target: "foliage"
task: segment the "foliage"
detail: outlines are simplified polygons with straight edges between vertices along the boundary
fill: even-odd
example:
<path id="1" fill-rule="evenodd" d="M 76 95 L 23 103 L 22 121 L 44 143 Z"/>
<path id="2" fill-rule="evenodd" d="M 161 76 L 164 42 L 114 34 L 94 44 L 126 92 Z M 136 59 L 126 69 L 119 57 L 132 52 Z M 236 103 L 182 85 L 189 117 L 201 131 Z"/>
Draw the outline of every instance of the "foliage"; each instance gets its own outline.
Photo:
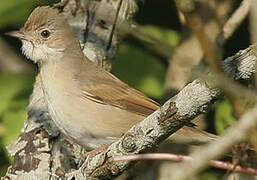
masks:
<path id="1" fill-rule="evenodd" d="M 122 80 L 143 92 L 149 96 L 158 99 L 163 95 L 164 91 L 164 83 L 166 71 L 166 68 L 159 58 L 155 56 L 151 55 L 147 52 L 144 52 L 143 48 L 138 48 L 128 43 L 125 42 L 119 45 L 119 50 L 113 64 L 112 72 Z M 175 31 L 165 28 L 151 25 L 147 25 L 143 26 L 138 25 L 138 29 L 140 33 L 136 35 L 132 34 L 146 43 L 151 50 L 159 51 L 159 53 L 163 55 L 168 57 L 170 53 L 170 49 L 178 45 L 179 41 L 179 34 Z M 160 48 L 156 47 L 159 46 Z"/>
<path id="2" fill-rule="evenodd" d="M 180 36 L 179 33 L 173 30 L 166 28 L 158 26 L 150 25 L 143 25 L 145 26 L 138 25 L 137 30 L 138 31 L 132 32 L 133 36 L 137 37 L 139 39 L 144 42 L 144 46 L 146 46 L 151 52 L 155 52 L 167 58 L 169 58 L 172 53 L 172 49 L 177 46 L 180 40 Z"/>
<path id="3" fill-rule="evenodd" d="M 12 25 L 19 25 L 23 23 L 27 18 L 33 8 L 34 7 L 45 4 L 46 5 L 50 3 L 50 2 L 53 3 L 57 1 L 55 0 L 54 1 L 48 0 L 44 0 L 46 1 L 40 0 L 1 0 L 0 13 L 0 28 L 7 27 L 5 26 Z"/>
<path id="4" fill-rule="evenodd" d="M 134 36 L 143 41 L 145 47 L 153 51 L 158 52 L 157 55 L 144 51 L 144 48 L 139 47 L 130 42 L 122 42 L 119 47 L 118 53 L 114 60 L 112 72 L 122 80 L 151 97 L 158 100 L 164 95 L 164 82 L 167 68 L 166 64 L 162 62 L 161 58 L 170 56 L 172 48 L 178 45 L 181 38 L 181 34 L 174 30 L 168 27 L 176 21 L 176 17 L 161 17 L 161 11 L 170 12 L 171 6 L 165 10 L 156 8 L 152 6 L 149 11 L 151 11 L 154 17 L 161 21 L 165 21 L 166 26 L 161 26 L 156 22 L 150 25 L 138 26 L 140 34 Z M 24 73 L 5 73 L 0 74 L 0 176 L 3 175 L 10 160 L 7 155 L 5 147 L 17 138 L 26 119 L 26 108 L 28 104 L 29 96 L 32 90 L 35 74 L 31 72 Z M 1 0 L 0 13 L 0 30 L 10 29 L 15 26 L 20 28 L 33 8 L 39 5 L 46 4 L 54 4 L 57 0 Z M 218 134 L 224 133 L 222 132 L 236 120 L 233 117 L 231 104 L 226 100 L 216 103 L 214 116 L 215 122 L 215 127 Z M 204 180 L 214 178 L 219 179 L 221 173 L 212 169 L 204 172 L 200 178 Z M 141 22 L 151 19 L 145 16 L 145 19 L 141 19 Z M 152 3 L 151 1 L 145 1 L 146 5 Z M 154 3 L 159 3 L 156 0 Z M 239 45 L 233 42 L 232 44 Z"/>
<path id="5" fill-rule="evenodd" d="M 141 51 L 143 50 L 138 49 L 127 44 L 121 44 L 120 48 L 115 61 L 114 62 L 112 72 L 125 82 L 151 96 L 157 98 L 162 95 L 164 91 L 163 86 L 165 74 L 165 67 L 154 57 L 146 54 Z"/>
<path id="6" fill-rule="evenodd" d="M 28 103 L 29 96 L 32 91 L 32 86 L 34 79 L 34 73 L 5 73 L 0 76 L 0 85 L 1 83 L 0 92 L 0 118 L 5 132 L 2 137 L 3 143 L 5 146 L 11 143 L 15 139 L 16 139 L 23 125 L 23 123 L 26 118 L 26 107 Z"/>
<path id="7" fill-rule="evenodd" d="M 215 120 L 215 127 L 218 134 L 222 134 L 225 130 L 235 122 L 235 118 L 233 116 L 233 110 L 232 106 L 228 100 L 224 100 L 217 103 L 216 107 Z"/>
<path id="8" fill-rule="evenodd" d="M 7 158 L 6 152 L 5 152 L 4 148 L 16 139 L 20 133 L 21 129 L 26 118 L 26 107 L 28 104 L 29 96 L 32 91 L 32 86 L 34 79 L 35 74 L 30 72 L 26 73 L 8 73 L 0 74 L 0 125 L 3 130 L 1 135 L 0 133 L 0 158 L 1 156 L 0 162 Z M 6 166 L 3 162 L 0 165 L 0 169 Z"/>

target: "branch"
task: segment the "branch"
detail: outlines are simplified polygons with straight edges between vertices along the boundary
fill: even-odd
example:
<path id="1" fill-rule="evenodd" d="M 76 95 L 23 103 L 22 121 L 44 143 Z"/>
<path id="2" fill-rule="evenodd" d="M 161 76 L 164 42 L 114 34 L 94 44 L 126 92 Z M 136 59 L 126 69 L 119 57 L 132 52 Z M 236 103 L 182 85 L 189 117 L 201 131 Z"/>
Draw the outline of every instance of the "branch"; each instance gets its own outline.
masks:
<path id="1" fill-rule="evenodd" d="M 223 72 L 219 62 L 220 58 L 217 54 L 219 54 L 216 47 L 214 45 L 209 38 L 205 32 L 203 24 L 199 15 L 196 11 L 195 6 L 196 6 L 194 1 L 192 0 L 175 0 L 177 8 L 184 13 L 185 16 L 187 21 L 188 26 L 190 27 L 196 36 L 201 46 L 202 50 L 207 58 L 207 62 L 212 69 L 216 72 L 220 72 L 221 73 Z"/>
<path id="2" fill-rule="evenodd" d="M 229 19 L 224 26 L 222 30 L 218 36 L 216 40 L 217 45 L 220 46 L 221 46 L 230 38 L 237 28 L 245 18 L 247 16 L 251 6 L 252 0 L 243 0 L 240 6 L 239 7 L 232 15 Z"/>
<path id="3" fill-rule="evenodd" d="M 192 161 L 192 164 L 194 160 L 192 157 L 183 155 L 179 155 L 170 153 L 144 153 L 146 154 L 142 154 L 130 155 L 124 156 L 114 157 L 113 161 L 130 161 L 149 160 L 168 160 L 177 162 L 188 161 Z M 241 166 L 238 165 L 236 166 L 231 163 L 214 160 L 209 161 L 209 165 L 218 168 L 228 170 L 235 172 L 239 172 L 247 174 L 256 175 L 257 175 L 257 169 L 251 168 L 245 168 Z"/>
<path id="4" fill-rule="evenodd" d="M 191 67 L 197 64 L 201 61 L 203 55 L 200 48 L 196 42 L 197 40 L 195 36 L 194 36 L 189 39 L 185 41 L 175 50 L 174 55 L 171 60 L 171 64 L 168 69 L 167 76 L 165 84 L 166 89 L 176 89 L 174 90 L 181 89 L 185 85 L 188 80 L 190 72 Z M 247 16 L 250 6 L 251 0 L 244 0 L 235 12 L 231 16 L 222 29 L 223 30 L 219 30 L 219 25 L 217 18 L 223 20 L 225 15 L 226 17 L 228 13 L 228 1 L 221 1 L 217 2 L 219 7 L 214 10 L 210 8 L 208 10 L 209 14 L 223 14 L 218 18 L 213 17 L 210 22 L 205 25 L 205 30 L 209 37 L 213 42 L 216 38 L 216 45 L 219 47 L 223 46 L 226 41 L 230 38 L 237 28 Z M 202 17 L 206 17 L 206 12 L 207 11 L 203 11 L 205 14 L 201 13 L 202 12 L 198 10 L 202 7 L 200 5 L 197 9 Z M 215 29 L 212 24 L 217 24 Z M 190 53 L 183 53 L 186 51 L 190 51 Z M 203 9 L 206 10 L 206 4 Z M 207 0 L 203 2 L 208 3 Z M 217 12 L 211 13 L 216 10 Z M 187 66 L 184 65 L 187 64 Z"/>
<path id="5" fill-rule="evenodd" d="M 250 8 L 249 22 L 250 26 L 249 29 L 250 33 L 250 37 L 251 43 L 256 43 L 257 41 L 257 32 L 256 34 L 257 30 L 257 1 L 252 1 L 252 4 Z"/>
<path id="6" fill-rule="evenodd" d="M 201 23 L 200 17 L 196 11 L 195 6 L 195 4 L 193 0 L 175 0 L 178 9 L 182 11 L 185 15 L 188 24 L 197 37 L 204 53 L 207 58 L 205 58 L 207 61 L 211 70 L 216 73 L 218 73 L 222 75 L 224 79 L 228 79 L 227 78 L 221 66 L 220 59 L 220 50 L 216 44 L 213 44 L 205 33 L 202 22 Z M 243 5 L 239 8 L 238 8 L 236 12 L 228 21 L 225 25 L 222 32 L 225 33 L 231 33 L 228 35 L 231 35 L 234 31 L 238 25 L 246 15 L 249 10 L 249 8 L 251 4 L 251 0 L 250 1 L 248 0 L 249 1 L 244 1 Z M 244 110 L 244 108 L 242 107 L 240 99 L 234 94 L 229 93 L 226 89 L 223 89 L 226 95 L 232 103 L 234 108 L 236 118 L 237 117 L 238 118 L 243 114 Z M 243 15 L 241 16 L 240 17 L 238 12 L 241 12 Z M 225 39 L 229 37 L 230 36 L 225 36 L 227 37 L 223 38 L 223 43 Z M 242 12 L 243 9 L 245 13 L 243 13 Z"/>
<path id="7" fill-rule="evenodd" d="M 169 100 L 159 109 L 139 123 L 134 126 L 126 133 L 122 136 L 120 140 L 114 143 L 97 155 L 87 160 L 85 164 L 80 169 L 75 171 L 70 174 L 67 174 L 68 179 L 79 177 L 101 179 L 104 177 L 108 179 L 112 179 L 120 174 L 133 164 L 132 162 L 113 162 L 112 160 L 117 156 L 137 154 L 150 150 L 166 138 L 175 132 L 195 117 L 201 113 L 204 113 L 214 100 L 218 98 L 220 91 L 216 88 L 212 88 L 205 82 L 199 79 L 189 84 L 185 87 L 175 96 Z M 232 79 L 241 80 L 249 80 L 253 74 L 256 60 L 255 51 L 254 47 L 249 47 L 248 49 L 241 51 L 234 56 L 228 58 L 223 61 L 223 68 Z"/>
<path id="8" fill-rule="evenodd" d="M 214 142 L 201 149 L 197 150 L 190 155 L 194 160 L 195 161 L 184 163 L 182 163 L 178 166 L 173 169 L 171 169 L 171 172 L 173 172 L 172 179 L 177 180 L 184 180 L 189 179 L 203 169 L 204 169 L 210 160 L 213 159 L 217 158 L 222 155 L 234 144 L 246 139 L 247 136 L 251 129 L 255 128 L 257 124 L 257 111 L 256 107 L 244 115 L 242 117 L 238 123 L 233 126 L 234 127 L 229 128 L 225 134 L 221 137 L 219 141 Z M 183 173 L 186 172 L 188 173 Z"/>
<path id="9" fill-rule="evenodd" d="M 14 162 L 6 174 L 6 178 L 13 179 L 51 179 L 56 177 L 72 179 L 96 178 L 96 179 L 116 177 L 132 164 L 129 162 L 115 162 L 109 161 L 114 157 L 118 155 L 136 154 L 149 150 L 201 113 L 205 112 L 210 104 L 219 96 L 220 92 L 217 88 L 209 87 L 207 83 L 198 79 L 189 84 L 184 88 L 174 97 L 168 101 L 158 110 L 141 122 L 133 127 L 118 141 L 114 143 L 99 154 L 88 160 L 84 166 L 81 166 L 81 159 L 85 158 L 85 153 L 81 147 L 72 142 L 70 142 L 60 135 L 57 129 L 52 123 L 48 115 L 46 107 L 44 102 L 42 90 L 39 83 L 36 83 L 30 100 L 29 111 L 29 117 L 24 127 L 23 132 L 17 141 L 12 144 L 9 148 L 9 152 L 14 156 Z M 108 29 L 100 23 L 103 18 L 111 18 L 107 15 L 113 14 L 118 8 L 119 1 L 95 0 L 89 4 L 83 3 L 77 0 L 68 0 L 63 9 L 75 29 L 77 29 L 82 45 L 86 46 L 85 50 L 89 58 L 108 70 L 110 62 L 106 58 L 114 56 L 117 39 L 117 34 L 111 35 L 113 25 L 106 19 Z M 250 47 L 227 59 L 223 63 L 224 71 L 228 72 L 231 78 L 237 80 L 249 80 L 253 74 L 256 60 L 255 51 L 254 47 Z M 135 2 L 133 1 L 122 1 L 121 10 L 118 20 L 122 21 L 133 15 Z M 110 37 L 111 37 L 113 46 L 108 46 Z M 70 174 L 67 171 L 81 167 Z M 81 23 L 80 18 L 85 19 L 86 24 Z"/>
<path id="10" fill-rule="evenodd" d="M 85 156 L 85 152 L 82 147 L 68 140 L 60 134 L 58 129 L 53 123 L 48 115 L 47 108 L 44 101 L 43 94 L 39 81 L 37 80 L 34 86 L 33 92 L 30 98 L 30 102 L 28 110 L 28 119 L 25 124 L 20 137 L 8 147 L 8 150 L 14 158 L 14 162 L 9 168 L 5 178 L 12 179 L 51 179 L 57 176 L 61 177 L 68 171 L 79 168 L 82 160 Z M 63 11 L 70 24 L 77 32 L 84 53 L 89 59 L 106 69 L 110 69 L 110 60 L 116 53 L 118 38 L 114 23 L 118 23 L 130 19 L 135 13 L 137 9 L 136 1 L 132 0 L 128 1 L 123 1 L 119 8 L 119 1 L 105 0 L 100 1 L 96 0 L 87 1 L 73 0 L 63 0 L 56 7 Z M 115 16 L 118 9 L 121 9 L 117 17 Z"/>

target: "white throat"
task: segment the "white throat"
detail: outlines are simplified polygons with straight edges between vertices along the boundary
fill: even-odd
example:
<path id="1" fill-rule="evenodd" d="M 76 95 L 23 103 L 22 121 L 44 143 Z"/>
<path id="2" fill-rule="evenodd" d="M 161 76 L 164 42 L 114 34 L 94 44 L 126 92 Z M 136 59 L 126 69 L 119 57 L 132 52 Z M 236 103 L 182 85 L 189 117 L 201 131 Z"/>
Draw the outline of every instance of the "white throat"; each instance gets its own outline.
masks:
<path id="1" fill-rule="evenodd" d="M 61 49 L 49 47 L 45 44 L 32 44 L 32 42 L 24 40 L 22 40 L 22 49 L 21 47 L 22 52 L 26 57 L 30 59 L 36 63 L 40 61 L 52 60 L 61 58 L 63 54 L 64 49 Z"/>

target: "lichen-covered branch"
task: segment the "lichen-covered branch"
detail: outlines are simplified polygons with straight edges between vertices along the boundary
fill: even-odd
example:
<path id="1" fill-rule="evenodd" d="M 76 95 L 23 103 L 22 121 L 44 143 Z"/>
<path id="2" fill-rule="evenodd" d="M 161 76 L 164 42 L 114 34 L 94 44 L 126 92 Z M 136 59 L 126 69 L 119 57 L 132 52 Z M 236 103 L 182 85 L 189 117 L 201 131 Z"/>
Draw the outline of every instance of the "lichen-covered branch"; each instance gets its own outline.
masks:
<path id="1" fill-rule="evenodd" d="M 38 180 L 43 179 L 57 179 L 61 177 L 68 171 L 72 169 L 77 169 L 80 165 L 85 156 L 85 151 L 79 146 L 63 137 L 53 123 L 48 115 L 39 81 L 36 81 L 33 92 L 31 96 L 28 111 L 28 119 L 25 124 L 20 137 L 8 147 L 10 154 L 14 157 L 14 161 L 12 165 L 8 170 L 5 179 L 34 179 Z M 55 6 L 64 13 L 68 21 L 78 34 L 79 39 L 83 48 L 83 51 L 88 58 L 106 69 L 110 69 L 111 65 L 110 60 L 116 53 L 117 43 L 118 43 L 117 30 L 115 24 L 128 20 L 135 14 L 137 7 L 135 0 L 124 1 L 120 0 L 104 0 L 100 1 L 96 0 L 63 0 Z"/>
<path id="2" fill-rule="evenodd" d="M 125 162 L 115 162 L 111 161 L 112 157 L 125 154 L 135 154 L 149 150 L 201 113 L 205 112 L 208 107 L 218 96 L 221 92 L 216 88 L 210 87 L 207 83 L 202 80 L 195 80 L 184 88 L 174 97 L 168 101 L 158 110 L 141 122 L 133 127 L 118 141 L 114 143 L 97 155 L 88 159 L 84 164 L 85 152 L 81 147 L 72 142 L 70 142 L 61 135 L 53 124 L 48 115 L 43 96 L 42 90 L 39 83 L 36 83 L 30 101 L 28 119 L 24 126 L 22 133 L 18 140 L 8 147 L 9 151 L 14 157 L 14 162 L 6 174 L 5 179 L 58 179 L 73 178 L 77 179 L 94 178 L 99 179 L 116 177 L 132 164 Z M 96 0 L 87 1 L 71 0 L 66 0 L 57 7 L 63 10 L 72 26 L 77 30 L 82 46 L 88 58 L 109 70 L 110 66 L 109 59 L 115 55 L 117 42 L 116 26 L 110 22 L 118 23 L 134 15 L 136 6 L 134 0 L 104 0 L 100 1 Z M 228 59 L 223 62 L 224 69 L 232 79 L 239 80 L 249 80 L 254 71 L 256 56 L 256 51 L 254 47 L 251 47 Z M 79 169 L 68 174 L 73 169 Z"/>
<path id="3" fill-rule="evenodd" d="M 114 157 L 123 155 L 136 154 L 151 150 L 153 148 L 162 141 L 187 123 L 201 113 L 204 113 L 214 100 L 218 98 L 220 91 L 216 88 L 211 87 L 205 82 L 199 79 L 189 84 L 185 87 L 175 96 L 166 102 L 160 109 L 156 111 L 141 122 L 132 127 L 128 132 L 124 134 L 122 138 L 108 147 L 108 148 L 92 158 L 88 159 L 84 165 L 80 169 L 69 174 L 67 174 L 68 179 L 77 178 L 88 178 L 103 179 L 101 178 L 111 179 L 117 176 L 129 167 L 133 162 L 113 162 Z M 235 80 L 249 80 L 255 71 L 255 63 L 257 59 L 255 55 L 256 49 L 252 46 L 247 49 L 239 52 L 235 56 L 227 58 L 223 62 L 223 69 L 228 73 L 229 77 Z"/>

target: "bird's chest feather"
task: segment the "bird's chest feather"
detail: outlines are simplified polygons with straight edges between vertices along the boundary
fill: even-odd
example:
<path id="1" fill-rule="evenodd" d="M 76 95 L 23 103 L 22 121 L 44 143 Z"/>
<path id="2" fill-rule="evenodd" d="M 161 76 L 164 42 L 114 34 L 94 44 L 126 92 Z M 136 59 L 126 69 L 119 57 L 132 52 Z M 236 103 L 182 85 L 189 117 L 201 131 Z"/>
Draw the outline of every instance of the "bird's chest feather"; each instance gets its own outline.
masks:
<path id="1" fill-rule="evenodd" d="M 72 81 L 71 77 L 58 66 L 54 64 L 50 64 L 42 67 L 40 73 L 41 82 L 45 98 L 50 115 L 53 120 L 59 128 L 65 135 L 72 133 L 73 138 L 78 138 L 74 136 L 81 136 L 81 133 L 84 131 L 75 118 L 74 111 L 77 109 L 76 96 L 74 93 L 76 88 L 74 87 L 75 83 Z"/>
<path id="2" fill-rule="evenodd" d="M 105 103 L 98 103 L 84 97 L 82 91 L 79 86 L 80 83 L 76 82 L 76 80 L 72 79 L 72 75 L 65 72 L 54 65 L 50 67 L 42 67 L 40 72 L 41 76 L 42 84 L 49 112 L 52 118 L 59 128 L 68 136 L 82 142 L 87 141 L 91 138 L 92 139 L 119 137 L 123 133 L 127 131 L 132 125 L 144 118 L 144 117 Z"/>

